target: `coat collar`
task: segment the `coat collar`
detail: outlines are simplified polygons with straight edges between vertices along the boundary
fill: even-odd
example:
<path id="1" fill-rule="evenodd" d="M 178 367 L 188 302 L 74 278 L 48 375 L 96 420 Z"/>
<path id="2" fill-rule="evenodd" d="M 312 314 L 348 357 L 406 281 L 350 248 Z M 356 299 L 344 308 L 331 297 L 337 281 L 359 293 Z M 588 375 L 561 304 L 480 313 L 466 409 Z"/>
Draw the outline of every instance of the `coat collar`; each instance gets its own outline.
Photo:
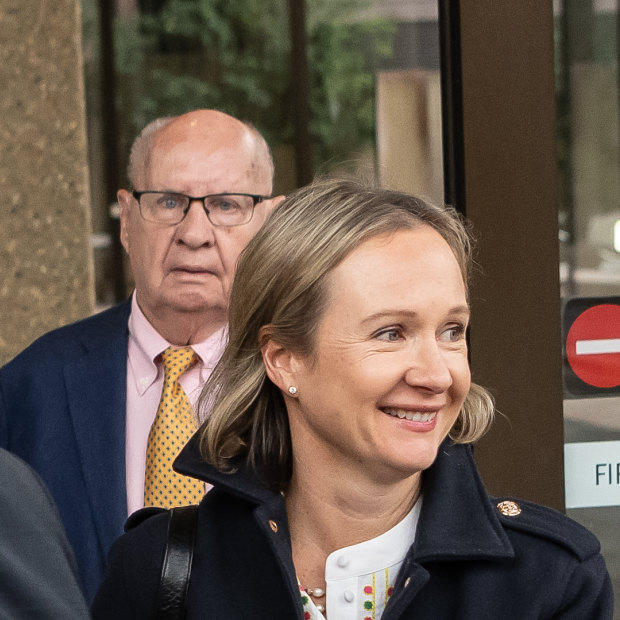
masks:
<path id="1" fill-rule="evenodd" d="M 211 465 L 205 462 L 200 452 L 198 430 L 181 451 L 173 464 L 173 468 L 179 473 L 202 480 L 235 496 L 258 505 L 267 503 L 279 496 L 277 492 L 270 490 L 261 479 L 257 472 L 242 459 L 236 459 L 231 462 L 232 472 L 221 472 Z"/>
<path id="2" fill-rule="evenodd" d="M 415 546 L 415 557 L 416 561 L 465 558 L 510 558 L 514 556 L 512 546 L 498 517 L 497 510 L 491 503 L 475 466 L 471 447 L 446 441 L 440 447 L 438 455 L 433 465 L 423 475 L 423 503 Z"/>
<path id="3" fill-rule="evenodd" d="M 499 520 L 496 509 L 492 504 L 485 490 L 474 463 L 471 446 L 456 445 L 447 439 L 441 446 L 434 464 L 423 475 L 423 503 L 413 550 L 413 558 L 416 562 L 481 558 L 509 559 L 514 556 L 513 548 Z M 200 453 L 197 433 L 185 447 L 175 461 L 174 468 L 180 473 L 204 480 L 229 493 L 258 505 L 274 503 L 280 495 L 268 489 L 253 470 L 242 463 L 234 463 L 237 468 L 234 473 L 222 473 L 203 461 Z"/>

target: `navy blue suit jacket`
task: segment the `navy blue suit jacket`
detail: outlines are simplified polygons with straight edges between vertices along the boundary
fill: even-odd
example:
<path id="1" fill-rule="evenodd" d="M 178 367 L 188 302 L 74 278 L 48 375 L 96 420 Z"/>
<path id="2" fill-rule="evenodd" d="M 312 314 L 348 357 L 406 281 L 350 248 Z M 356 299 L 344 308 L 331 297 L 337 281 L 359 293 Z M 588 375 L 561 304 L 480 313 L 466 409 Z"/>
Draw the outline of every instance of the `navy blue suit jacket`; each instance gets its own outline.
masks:
<path id="1" fill-rule="evenodd" d="M 101 580 L 109 548 L 122 531 L 127 514 L 125 466 L 125 432 L 128 325 L 131 304 L 128 300 L 109 310 L 44 335 L 0 370 L 0 446 L 20 456 L 39 474 L 52 494 L 76 557 L 78 573 L 86 600 L 91 601 Z"/>

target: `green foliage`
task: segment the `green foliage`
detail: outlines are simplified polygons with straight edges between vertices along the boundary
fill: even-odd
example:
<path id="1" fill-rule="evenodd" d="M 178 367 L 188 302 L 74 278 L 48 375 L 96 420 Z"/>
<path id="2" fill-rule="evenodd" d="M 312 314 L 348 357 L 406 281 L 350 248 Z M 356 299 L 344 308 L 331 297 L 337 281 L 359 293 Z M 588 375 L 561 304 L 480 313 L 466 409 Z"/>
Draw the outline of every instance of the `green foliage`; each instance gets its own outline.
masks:
<path id="1" fill-rule="evenodd" d="M 115 50 L 118 73 L 121 79 L 118 105 L 125 117 L 129 116 L 133 135 L 148 122 L 159 116 L 179 114 L 197 107 L 216 108 L 254 123 L 272 145 L 290 143 L 293 137 L 290 89 L 290 49 L 287 0 L 167 0 L 156 14 L 136 15 L 134 19 L 118 19 L 115 28 Z M 352 17 L 367 0 L 308 0 L 307 38 L 310 81 L 311 130 L 317 161 L 343 161 L 374 142 L 375 112 L 375 72 L 378 62 L 392 54 L 393 26 L 384 20 L 354 21 Z"/>
<path id="2" fill-rule="evenodd" d="M 373 143 L 375 131 L 375 68 L 382 59 L 391 55 L 392 26 L 383 22 L 367 22 L 348 24 L 323 22 L 317 24 L 310 40 L 309 51 L 309 62 L 313 73 L 312 108 L 312 132 L 315 137 L 320 161 L 342 160 L 363 147 Z"/>

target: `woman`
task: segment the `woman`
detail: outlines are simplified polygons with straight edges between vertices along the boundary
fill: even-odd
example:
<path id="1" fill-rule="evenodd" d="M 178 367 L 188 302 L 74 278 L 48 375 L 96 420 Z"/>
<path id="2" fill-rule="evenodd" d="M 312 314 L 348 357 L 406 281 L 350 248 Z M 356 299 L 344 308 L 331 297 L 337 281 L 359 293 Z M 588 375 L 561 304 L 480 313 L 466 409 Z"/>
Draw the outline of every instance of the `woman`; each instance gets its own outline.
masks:
<path id="1" fill-rule="evenodd" d="M 488 498 L 476 472 L 469 445 L 484 433 L 492 420 L 492 402 L 485 391 L 470 381 L 466 341 L 469 313 L 467 287 L 471 258 L 469 238 L 455 214 L 401 193 L 362 187 L 352 182 L 323 181 L 299 191 L 282 203 L 244 252 L 231 294 L 229 345 L 205 389 L 200 412 L 212 411 L 201 429 L 176 461 L 177 470 L 215 485 L 200 503 L 190 582 L 186 597 L 187 618 L 248 619 L 369 619 L 602 618 L 611 618 L 611 586 L 595 537 L 562 515 L 530 503 Z M 153 618 L 166 544 L 168 515 L 142 512 L 133 521 L 144 521 L 119 540 L 112 551 L 107 577 L 93 605 L 94 618 Z"/>

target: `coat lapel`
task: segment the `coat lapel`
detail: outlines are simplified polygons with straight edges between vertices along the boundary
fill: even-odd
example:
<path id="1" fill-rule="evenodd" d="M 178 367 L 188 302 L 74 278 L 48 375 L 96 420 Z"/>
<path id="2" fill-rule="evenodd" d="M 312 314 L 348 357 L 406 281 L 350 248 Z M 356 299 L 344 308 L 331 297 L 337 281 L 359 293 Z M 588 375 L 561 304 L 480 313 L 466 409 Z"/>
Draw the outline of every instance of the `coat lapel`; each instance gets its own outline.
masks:
<path id="1" fill-rule="evenodd" d="M 85 350 L 83 356 L 68 363 L 65 368 L 65 377 L 68 403 L 84 479 L 101 548 L 104 559 L 111 544 L 121 533 L 127 516 L 125 461 L 126 374 L 128 331 L 127 324 L 129 306 L 125 303 L 107 324 L 98 325 L 99 329 L 83 335 Z"/>

